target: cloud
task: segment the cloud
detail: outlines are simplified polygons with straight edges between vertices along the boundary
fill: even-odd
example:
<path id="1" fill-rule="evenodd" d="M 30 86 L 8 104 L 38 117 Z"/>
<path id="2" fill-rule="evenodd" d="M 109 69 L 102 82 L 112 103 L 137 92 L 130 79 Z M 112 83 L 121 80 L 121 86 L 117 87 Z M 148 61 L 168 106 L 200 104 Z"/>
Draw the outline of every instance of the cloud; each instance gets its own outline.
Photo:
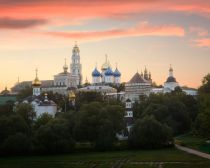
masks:
<path id="1" fill-rule="evenodd" d="M 114 18 L 125 18 L 126 14 L 139 13 L 137 14 L 146 13 L 172 12 L 179 12 L 194 13 L 205 16 L 205 13 L 210 13 L 210 4 L 205 0 L 190 0 L 186 1 L 180 0 L 173 1 L 169 0 L 122 0 L 105 0 L 93 0 L 89 1 L 85 0 L 78 1 L 78 0 L 32 0 L 0 0 L 0 16 L 17 17 L 23 17 L 21 18 L 30 17 L 38 17 L 36 16 L 47 18 L 56 17 L 60 17 L 60 16 L 74 19 L 74 17 L 81 18 L 111 17 L 114 16 Z"/>
<path id="2" fill-rule="evenodd" d="M 47 23 L 47 20 L 41 19 L 17 19 L 5 17 L 1 18 L 0 19 L 0 29 L 22 29 L 29 28 L 45 24 Z"/>
<path id="3" fill-rule="evenodd" d="M 180 37 L 184 36 L 185 32 L 183 28 L 178 26 L 172 25 L 165 25 L 157 26 L 151 25 L 146 22 L 143 22 L 138 25 L 137 26 L 125 29 L 112 29 L 104 31 L 78 31 L 58 32 L 49 32 L 43 33 L 47 35 L 54 36 L 64 38 L 76 39 L 81 41 L 82 40 L 100 40 L 104 39 L 117 38 L 133 36 L 176 36 Z"/>
<path id="4" fill-rule="evenodd" d="M 199 47 L 210 47 L 210 38 L 200 38 L 202 39 L 198 39 L 194 40 L 195 45 Z"/>
<path id="5" fill-rule="evenodd" d="M 196 35 L 201 37 L 208 36 L 209 33 L 207 32 L 209 31 L 204 28 L 200 27 L 190 27 L 189 29 L 189 33 L 192 33 Z"/>

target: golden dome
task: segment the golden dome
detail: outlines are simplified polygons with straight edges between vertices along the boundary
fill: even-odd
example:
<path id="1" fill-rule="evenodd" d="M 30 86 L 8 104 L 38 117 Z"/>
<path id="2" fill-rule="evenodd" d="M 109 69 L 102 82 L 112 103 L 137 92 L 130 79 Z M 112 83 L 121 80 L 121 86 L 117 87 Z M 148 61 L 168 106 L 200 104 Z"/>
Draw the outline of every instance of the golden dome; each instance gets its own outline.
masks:
<path id="1" fill-rule="evenodd" d="M 38 78 L 38 74 L 37 76 L 38 70 L 36 68 L 36 76 L 33 82 L 32 83 L 33 86 L 41 86 L 41 82 Z"/>
<path id="2" fill-rule="evenodd" d="M 110 67 L 111 68 L 110 62 L 108 61 L 107 56 L 106 54 L 106 60 L 104 64 L 102 65 L 101 69 L 104 70 L 108 69 Z"/>
<path id="3" fill-rule="evenodd" d="M 70 91 L 69 94 L 69 100 L 74 100 L 76 97 L 75 93 L 72 91 Z"/>

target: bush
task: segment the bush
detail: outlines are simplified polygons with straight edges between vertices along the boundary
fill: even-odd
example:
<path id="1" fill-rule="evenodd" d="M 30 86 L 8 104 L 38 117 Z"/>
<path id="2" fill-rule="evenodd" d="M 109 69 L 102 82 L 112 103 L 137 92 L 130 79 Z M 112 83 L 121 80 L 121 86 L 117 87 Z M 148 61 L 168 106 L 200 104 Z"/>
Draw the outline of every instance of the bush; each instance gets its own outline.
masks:
<path id="1" fill-rule="evenodd" d="M 172 130 L 167 126 L 162 124 L 156 120 L 153 116 L 146 116 L 142 119 L 139 119 L 135 122 L 130 134 L 129 139 L 129 144 L 131 148 L 136 148 L 134 149 L 140 148 L 144 148 L 148 149 L 159 148 L 172 144 L 173 140 L 172 134 Z"/>
<path id="2" fill-rule="evenodd" d="M 2 154 L 25 154 L 29 152 L 30 150 L 31 144 L 30 139 L 27 137 L 28 136 L 22 133 L 17 133 L 14 135 L 9 136 L 7 139 L 5 139 L 4 143 L 3 143 L 1 148 L 3 152 Z"/>
<path id="3" fill-rule="evenodd" d="M 45 125 L 42 126 L 36 131 L 35 136 L 35 141 L 36 149 L 38 152 L 51 153 L 61 153 L 72 152 L 74 148 L 75 144 L 75 143 L 70 133 L 69 132 L 68 127 L 65 121 L 66 120 L 61 120 L 55 119 Z"/>

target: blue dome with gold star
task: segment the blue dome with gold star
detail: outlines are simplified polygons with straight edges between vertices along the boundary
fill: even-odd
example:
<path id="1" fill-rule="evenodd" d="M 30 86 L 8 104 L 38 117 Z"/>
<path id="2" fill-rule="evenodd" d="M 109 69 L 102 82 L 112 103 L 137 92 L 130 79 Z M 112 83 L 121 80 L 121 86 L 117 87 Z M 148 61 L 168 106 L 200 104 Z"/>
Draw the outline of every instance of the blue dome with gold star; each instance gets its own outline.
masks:
<path id="1" fill-rule="evenodd" d="M 96 67 L 92 73 L 92 76 L 95 77 L 100 77 L 101 75 L 101 74 L 97 69 Z"/>
<path id="2" fill-rule="evenodd" d="M 114 75 L 112 70 L 109 66 L 108 68 L 105 72 L 105 76 L 113 76 Z"/>
<path id="3" fill-rule="evenodd" d="M 120 77 L 121 75 L 121 74 L 118 69 L 117 67 L 113 74 L 115 78 L 116 77 Z"/>

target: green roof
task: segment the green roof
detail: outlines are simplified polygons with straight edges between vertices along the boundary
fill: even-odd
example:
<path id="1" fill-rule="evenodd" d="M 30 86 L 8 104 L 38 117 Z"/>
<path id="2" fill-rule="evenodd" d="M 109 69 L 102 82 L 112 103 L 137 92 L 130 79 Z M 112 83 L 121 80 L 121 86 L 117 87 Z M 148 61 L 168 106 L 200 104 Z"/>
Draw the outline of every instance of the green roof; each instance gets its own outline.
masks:
<path id="1" fill-rule="evenodd" d="M 0 95 L 0 105 L 4 105 L 5 104 L 9 101 L 16 101 L 17 99 L 17 97 L 13 95 Z"/>

